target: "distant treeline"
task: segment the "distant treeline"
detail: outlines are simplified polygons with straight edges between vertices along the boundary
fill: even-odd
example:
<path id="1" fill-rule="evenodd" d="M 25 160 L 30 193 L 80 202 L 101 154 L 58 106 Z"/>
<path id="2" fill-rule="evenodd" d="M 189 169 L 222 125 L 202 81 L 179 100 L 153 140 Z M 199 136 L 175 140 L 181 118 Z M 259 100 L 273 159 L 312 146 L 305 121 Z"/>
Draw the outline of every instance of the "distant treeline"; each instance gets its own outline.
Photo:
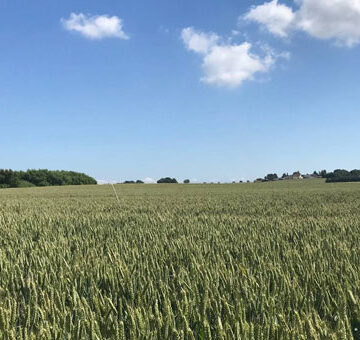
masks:
<path id="1" fill-rule="evenodd" d="M 337 169 L 332 172 L 328 173 L 327 173 L 323 176 L 326 178 L 326 182 L 328 183 L 345 182 L 360 182 L 360 170 L 355 169 L 350 171 L 349 171 L 342 169 Z"/>
<path id="2" fill-rule="evenodd" d="M 85 174 L 71 171 L 53 171 L 45 169 L 35 170 L 19 171 L 15 171 L 8 169 L 0 169 L 0 188 L 21 187 L 48 186 L 74 185 L 97 184 L 97 181 L 93 178 Z"/>
<path id="3" fill-rule="evenodd" d="M 158 184 L 169 183 L 167 184 L 175 183 L 175 184 L 179 182 L 175 179 L 177 178 L 166 177 L 164 178 L 162 178 L 157 181 Z M 141 180 L 135 180 L 137 181 L 131 180 L 127 180 L 122 183 L 124 184 L 142 184 L 145 183 Z M 191 182 L 190 181 L 189 179 L 185 179 L 183 183 L 187 184 Z"/>
<path id="4" fill-rule="evenodd" d="M 345 182 L 360 182 L 360 170 L 356 169 L 349 171 L 342 169 L 337 169 L 332 172 L 328 172 L 325 170 L 315 171 L 311 174 L 301 174 L 299 171 L 295 172 L 291 175 L 285 173 L 280 177 L 275 173 L 266 175 L 263 179 L 261 178 L 256 179 L 256 182 L 262 182 L 282 180 L 291 179 L 298 179 L 321 178 L 326 178 L 326 183 Z"/>

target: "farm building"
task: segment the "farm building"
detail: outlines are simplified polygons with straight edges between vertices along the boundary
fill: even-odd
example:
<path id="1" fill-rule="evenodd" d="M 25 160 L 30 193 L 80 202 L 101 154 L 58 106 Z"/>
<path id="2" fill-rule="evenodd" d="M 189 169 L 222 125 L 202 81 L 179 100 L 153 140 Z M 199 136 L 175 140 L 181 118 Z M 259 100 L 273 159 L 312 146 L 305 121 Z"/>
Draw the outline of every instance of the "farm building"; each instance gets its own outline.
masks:
<path id="1" fill-rule="evenodd" d="M 291 179 L 303 179 L 303 177 L 299 171 L 296 172 L 295 171 L 291 177 L 293 178 Z"/>

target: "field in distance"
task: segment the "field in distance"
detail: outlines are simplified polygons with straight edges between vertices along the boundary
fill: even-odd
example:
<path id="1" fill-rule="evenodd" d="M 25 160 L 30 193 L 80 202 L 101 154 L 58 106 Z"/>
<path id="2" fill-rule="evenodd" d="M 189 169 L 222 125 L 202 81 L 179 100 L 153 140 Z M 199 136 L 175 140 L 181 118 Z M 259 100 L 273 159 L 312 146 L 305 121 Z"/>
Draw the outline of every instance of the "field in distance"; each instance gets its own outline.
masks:
<path id="1" fill-rule="evenodd" d="M 269 183 L 210 185 L 115 185 L 121 204 L 121 211 L 110 185 L 0 190 L 0 339 L 305 339 L 358 339 L 360 331 L 360 183 L 325 184 L 322 179 Z"/>

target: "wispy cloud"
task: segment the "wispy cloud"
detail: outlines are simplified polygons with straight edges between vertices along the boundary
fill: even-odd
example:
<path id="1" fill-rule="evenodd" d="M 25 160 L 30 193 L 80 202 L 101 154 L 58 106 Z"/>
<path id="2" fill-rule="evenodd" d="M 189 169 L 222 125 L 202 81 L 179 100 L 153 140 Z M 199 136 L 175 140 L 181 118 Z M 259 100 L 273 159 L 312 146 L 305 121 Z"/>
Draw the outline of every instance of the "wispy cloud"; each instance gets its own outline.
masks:
<path id="1" fill-rule="evenodd" d="M 95 16 L 89 16 L 82 13 L 77 14 L 75 13 L 71 13 L 69 19 L 61 19 L 62 24 L 66 30 L 78 32 L 83 36 L 90 39 L 116 38 L 125 39 L 125 40 L 130 38 L 123 30 L 123 20 L 116 16 L 101 15 Z"/>

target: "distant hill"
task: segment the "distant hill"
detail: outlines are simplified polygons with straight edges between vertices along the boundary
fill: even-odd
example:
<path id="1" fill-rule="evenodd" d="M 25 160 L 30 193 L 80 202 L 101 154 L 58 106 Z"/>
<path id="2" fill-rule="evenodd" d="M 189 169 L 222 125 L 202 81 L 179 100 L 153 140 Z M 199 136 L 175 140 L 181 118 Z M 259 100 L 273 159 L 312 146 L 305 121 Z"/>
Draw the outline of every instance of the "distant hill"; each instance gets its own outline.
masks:
<path id="1" fill-rule="evenodd" d="M 60 170 L 53 171 L 45 169 L 21 171 L 14 171 L 10 169 L 0 169 L 0 188 L 23 187 L 46 186 L 78 185 L 97 184 L 97 181 L 93 178 L 85 174 L 72 171 L 68 171 Z"/>

